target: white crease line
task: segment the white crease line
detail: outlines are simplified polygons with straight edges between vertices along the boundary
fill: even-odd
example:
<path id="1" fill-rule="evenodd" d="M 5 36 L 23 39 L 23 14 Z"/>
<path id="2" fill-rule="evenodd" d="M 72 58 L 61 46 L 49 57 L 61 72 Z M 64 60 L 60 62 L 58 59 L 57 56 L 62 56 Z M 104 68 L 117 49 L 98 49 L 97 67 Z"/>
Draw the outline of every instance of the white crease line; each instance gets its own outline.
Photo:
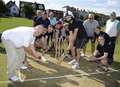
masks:
<path id="1" fill-rule="evenodd" d="M 37 78 L 31 79 L 27 79 L 23 81 L 20 82 L 23 82 L 33 81 L 40 80 L 47 80 L 56 79 L 65 78 L 66 77 L 67 78 L 79 76 L 87 76 L 101 74 L 110 73 L 115 72 L 119 72 L 120 70 L 119 68 L 118 70 L 116 70 L 105 72 L 97 72 L 85 74 L 80 73 L 82 74 L 69 75 L 66 75 L 53 77 L 49 77 Z M 0 83 L 11 83 L 11 81 L 0 81 Z"/>

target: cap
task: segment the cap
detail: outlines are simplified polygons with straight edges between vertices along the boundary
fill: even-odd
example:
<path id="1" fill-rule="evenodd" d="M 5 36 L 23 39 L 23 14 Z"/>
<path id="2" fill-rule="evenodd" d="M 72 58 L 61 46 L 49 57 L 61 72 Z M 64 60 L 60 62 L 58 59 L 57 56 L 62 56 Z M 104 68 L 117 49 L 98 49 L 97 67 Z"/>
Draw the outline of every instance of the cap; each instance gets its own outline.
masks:
<path id="1" fill-rule="evenodd" d="M 70 11 L 68 11 L 64 13 L 64 17 L 69 16 L 70 16 L 74 17 L 73 13 Z"/>
<path id="2" fill-rule="evenodd" d="M 109 15 L 112 16 L 116 16 L 116 14 L 117 13 L 113 12 Z"/>

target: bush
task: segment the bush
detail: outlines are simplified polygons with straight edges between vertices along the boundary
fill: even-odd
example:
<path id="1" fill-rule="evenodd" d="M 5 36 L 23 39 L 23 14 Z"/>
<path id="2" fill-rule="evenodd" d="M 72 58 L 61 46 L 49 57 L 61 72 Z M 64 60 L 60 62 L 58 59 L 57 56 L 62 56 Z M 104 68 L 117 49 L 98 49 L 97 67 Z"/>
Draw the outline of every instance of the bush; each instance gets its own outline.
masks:
<path id="1" fill-rule="evenodd" d="M 25 17 L 29 18 L 33 18 L 32 17 L 34 14 L 35 13 L 32 6 L 27 4 L 25 5 L 24 6 L 23 10 L 25 14 Z"/>
<path id="2" fill-rule="evenodd" d="M 2 1 L 4 0 L 0 0 L 0 16 L 3 16 L 5 13 L 7 9 L 4 2 Z"/>

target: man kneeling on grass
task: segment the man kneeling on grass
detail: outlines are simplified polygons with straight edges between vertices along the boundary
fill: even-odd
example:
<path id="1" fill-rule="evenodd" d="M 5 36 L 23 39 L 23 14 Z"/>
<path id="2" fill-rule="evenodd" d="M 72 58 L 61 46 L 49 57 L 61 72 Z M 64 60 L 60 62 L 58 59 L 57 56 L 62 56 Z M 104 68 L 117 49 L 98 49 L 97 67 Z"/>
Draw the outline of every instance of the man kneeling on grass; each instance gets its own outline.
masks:
<path id="1" fill-rule="evenodd" d="M 99 64 L 98 67 L 105 71 L 108 71 L 108 66 L 112 64 L 113 60 L 112 56 L 111 55 L 111 45 L 110 47 L 109 43 L 105 43 L 105 40 L 104 35 L 103 37 L 102 35 L 98 37 L 98 44 L 96 49 L 93 55 L 90 59 L 90 61 L 94 61 Z"/>
<path id="2" fill-rule="evenodd" d="M 16 75 L 16 71 L 19 70 L 20 70 L 20 69 L 23 64 L 23 62 L 25 58 L 25 53 L 29 54 L 30 55 L 31 55 L 34 60 L 38 61 L 41 59 L 38 59 L 42 56 L 41 55 L 39 52 L 35 51 L 34 44 L 35 37 L 40 35 L 45 32 L 46 32 L 46 29 L 42 28 L 44 27 L 39 25 L 35 27 L 26 27 L 22 26 L 20 27 L 16 27 L 16 28 L 5 31 L 3 33 L 1 38 L 6 50 L 7 54 L 7 61 L 8 75 L 9 79 L 13 81 L 18 81 L 21 79 Z"/>

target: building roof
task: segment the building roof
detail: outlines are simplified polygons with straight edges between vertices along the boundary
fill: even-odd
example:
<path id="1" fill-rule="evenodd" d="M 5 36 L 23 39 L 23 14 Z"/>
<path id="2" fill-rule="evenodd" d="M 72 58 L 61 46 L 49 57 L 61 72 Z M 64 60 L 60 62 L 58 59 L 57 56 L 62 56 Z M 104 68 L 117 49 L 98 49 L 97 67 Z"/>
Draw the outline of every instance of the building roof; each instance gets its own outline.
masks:
<path id="1" fill-rule="evenodd" d="M 9 1 L 6 5 L 7 8 L 9 8 L 13 6 L 14 5 L 18 6 L 15 4 L 15 1 Z"/>
<path id="2" fill-rule="evenodd" d="M 38 10 L 45 10 L 45 8 L 44 4 L 36 3 L 37 2 L 32 2 L 20 1 L 20 5 L 21 3 L 28 4 L 34 6 L 36 6 L 34 7 Z M 21 8 L 21 7 L 20 6 L 20 8 Z"/>

